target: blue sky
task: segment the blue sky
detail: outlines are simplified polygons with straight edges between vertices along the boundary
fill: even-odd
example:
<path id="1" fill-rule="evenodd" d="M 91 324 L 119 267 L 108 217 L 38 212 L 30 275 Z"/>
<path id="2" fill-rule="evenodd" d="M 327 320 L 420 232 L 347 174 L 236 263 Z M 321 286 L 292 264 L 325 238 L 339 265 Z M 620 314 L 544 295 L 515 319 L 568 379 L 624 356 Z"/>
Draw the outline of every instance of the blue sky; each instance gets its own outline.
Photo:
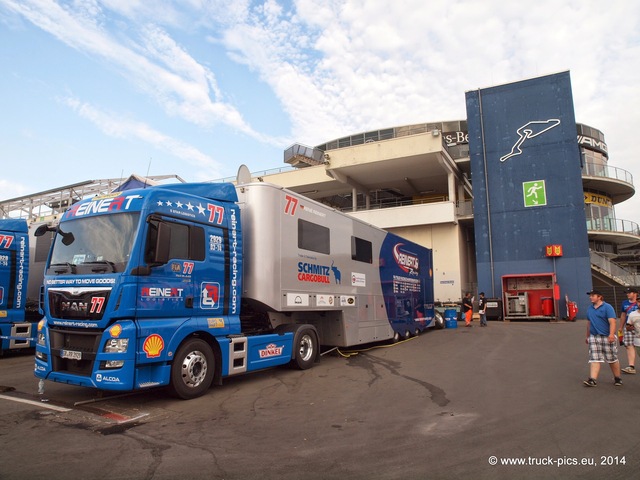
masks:
<path id="1" fill-rule="evenodd" d="M 283 167 L 283 151 L 294 142 L 313 146 L 351 133 L 406 124 L 466 118 L 464 91 L 567 70 L 571 72 L 576 120 L 604 131 L 609 148 L 610 165 L 630 171 L 640 190 L 640 164 L 635 146 L 640 118 L 640 2 L 613 0 L 608 2 L 551 0 L 508 2 L 500 0 L 459 1 L 455 0 L 312 0 L 284 1 L 210 0 L 152 1 L 136 0 L 0 0 L 0 165 L 0 199 L 7 199 L 90 179 L 126 177 L 132 173 L 157 175 L 176 174 L 191 182 L 234 176 L 243 162 L 254 172 Z M 616 207 L 618 218 L 640 222 L 640 191 L 635 198 Z"/>

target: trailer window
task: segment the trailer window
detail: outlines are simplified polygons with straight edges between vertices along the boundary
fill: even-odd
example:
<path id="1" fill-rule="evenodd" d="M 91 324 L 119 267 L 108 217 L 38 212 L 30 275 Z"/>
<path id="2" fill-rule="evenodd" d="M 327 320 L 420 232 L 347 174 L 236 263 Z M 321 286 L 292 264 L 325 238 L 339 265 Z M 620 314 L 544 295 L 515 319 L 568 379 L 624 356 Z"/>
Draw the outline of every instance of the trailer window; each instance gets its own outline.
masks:
<path id="1" fill-rule="evenodd" d="M 371 264 L 373 259 L 372 248 L 372 242 L 353 236 L 351 238 L 351 255 L 353 260 Z"/>
<path id="2" fill-rule="evenodd" d="M 330 229 L 326 227 L 305 220 L 299 219 L 298 222 L 298 247 L 303 249 L 325 254 L 330 254 Z"/>

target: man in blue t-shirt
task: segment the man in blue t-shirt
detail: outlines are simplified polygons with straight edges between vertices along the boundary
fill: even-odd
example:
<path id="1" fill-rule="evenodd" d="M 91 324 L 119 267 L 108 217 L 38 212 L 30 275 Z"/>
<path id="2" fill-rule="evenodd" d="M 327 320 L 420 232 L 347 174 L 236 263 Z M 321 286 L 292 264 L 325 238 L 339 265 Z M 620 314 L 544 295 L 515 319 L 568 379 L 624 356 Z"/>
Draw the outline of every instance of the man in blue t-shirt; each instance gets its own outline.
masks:
<path id="1" fill-rule="evenodd" d="M 638 300 L 638 289 L 635 287 L 629 287 L 626 291 L 628 299 L 622 302 L 619 331 L 623 331 L 623 341 L 627 354 L 628 362 L 629 366 L 622 369 L 622 372 L 629 374 L 635 374 L 635 360 L 636 354 L 634 346 L 634 339 L 635 335 L 632 325 L 627 326 L 627 318 L 630 313 L 639 309 L 640 307 Z"/>
<path id="2" fill-rule="evenodd" d="M 606 361 L 609 365 L 614 376 L 614 386 L 622 386 L 620 375 L 620 366 L 617 355 L 616 318 L 616 313 L 612 306 L 603 300 L 603 296 L 601 292 L 595 289 L 587 293 L 589 294 L 591 303 L 587 311 L 587 317 L 589 322 L 586 334 L 586 342 L 589 346 L 589 355 L 590 377 L 583 382 L 585 386 L 592 387 L 596 386 L 601 364 Z"/>

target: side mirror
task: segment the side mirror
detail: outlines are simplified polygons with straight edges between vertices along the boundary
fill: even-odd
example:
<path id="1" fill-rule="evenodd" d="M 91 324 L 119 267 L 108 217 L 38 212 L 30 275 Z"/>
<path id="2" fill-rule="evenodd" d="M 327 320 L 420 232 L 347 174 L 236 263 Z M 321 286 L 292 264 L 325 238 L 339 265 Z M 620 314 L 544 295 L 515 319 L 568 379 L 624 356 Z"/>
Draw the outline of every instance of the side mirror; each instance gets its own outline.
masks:
<path id="1" fill-rule="evenodd" d="M 69 232 L 69 233 L 62 232 L 60 229 L 59 232 L 62 236 L 62 242 L 65 246 L 69 246 L 73 243 L 75 239 L 73 233 Z"/>
<path id="2" fill-rule="evenodd" d="M 34 233 L 34 236 L 39 237 L 43 236 L 46 233 L 50 231 L 55 231 L 45 224 L 41 224 L 43 225 L 38 226 Z"/>
<path id="3" fill-rule="evenodd" d="M 48 232 L 55 232 L 59 233 L 62 237 L 62 243 L 66 246 L 71 245 L 75 240 L 73 233 L 69 232 L 70 233 L 64 232 L 57 227 L 49 226 L 45 224 L 42 224 L 35 230 L 34 235 L 36 237 L 40 237 L 44 235 Z"/>

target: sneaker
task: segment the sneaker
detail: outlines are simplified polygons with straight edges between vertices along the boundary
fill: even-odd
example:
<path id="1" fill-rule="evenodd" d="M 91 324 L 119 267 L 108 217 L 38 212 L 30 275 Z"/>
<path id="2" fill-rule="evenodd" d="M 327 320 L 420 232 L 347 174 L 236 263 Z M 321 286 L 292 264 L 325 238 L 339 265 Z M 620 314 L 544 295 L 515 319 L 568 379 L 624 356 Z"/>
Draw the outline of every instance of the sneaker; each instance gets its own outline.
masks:
<path id="1" fill-rule="evenodd" d="M 636 374 L 636 371 L 634 366 L 629 366 L 625 368 L 624 367 L 621 371 L 624 373 L 629 374 Z"/>
<path id="2" fill-rule="evenodd" d="M 614 381 L 614 385 L 617 386 L 621 386 L 623 385 L 621 379 L 619 377 L 615 377 Z"/>
<path id="3" fill-rule="evenodd" d="M 592 378 L 589 378 L 583 382 L 585 386 L 589 387 L 593 387 L 597 386 L 597 385 L 596 381 Z"/>

